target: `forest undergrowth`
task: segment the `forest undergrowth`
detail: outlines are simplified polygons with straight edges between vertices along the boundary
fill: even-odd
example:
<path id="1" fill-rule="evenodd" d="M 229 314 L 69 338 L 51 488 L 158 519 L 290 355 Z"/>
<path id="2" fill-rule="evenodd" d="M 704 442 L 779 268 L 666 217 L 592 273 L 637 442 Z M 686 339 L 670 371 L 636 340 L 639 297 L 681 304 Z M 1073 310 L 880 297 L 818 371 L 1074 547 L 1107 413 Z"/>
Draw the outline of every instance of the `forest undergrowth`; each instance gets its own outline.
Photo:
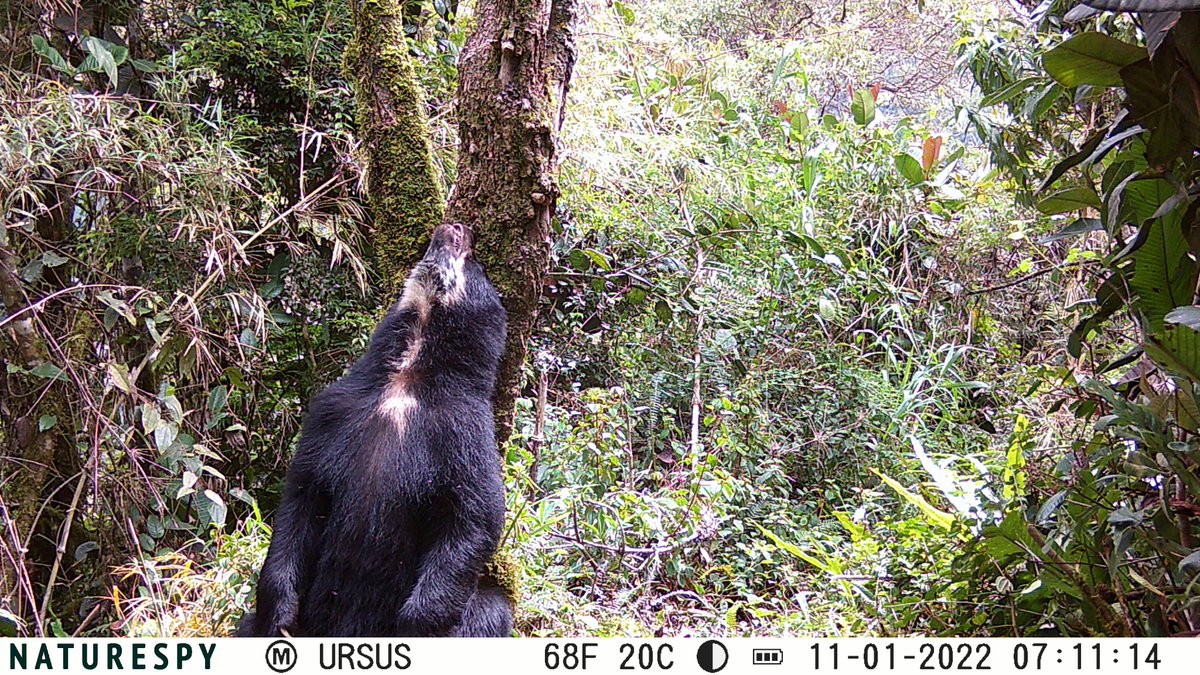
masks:
<path id="1" fill-rule="evenodd" d="M 1020 514 L 1043 511 L 1099 445 L 1095 416 L 1121 403 L 1084 383 L 1100 373 L 1096 355 L 1073 349 L 1071 328 L 1103 277 L 1108 242 L 1094 229 L 1063 235 L 1063 212 L 1035 206 L 1030 187 L 1079 136 L 1076 130 L 1005 167 L 996 150 L 1036 125 L 993 93 L 1040 72 L 1032 45 L 1053 32 L 1001 4 L 955 0 L 786 3 L 752 0 L 614 2 L 584 3 L 576 69 L 561 137 L 562 194 L 554 224 L 553 259 L 506 459 L 508 519 L 501 555 L 518 586 L 517 629 L 521 635 L 783 635 L 1026 634 L 1063 615 L 1062 632 L 1106 631 L 1104 612 L 1063 588 L 1034 587 L 1038 562 L 1009 565 L 1001 543 L 1028 539 Z M 0 178 L 10 214 L 40 187 L 33 173 L 64 158 L 97 158 L 76 218 L 91 218 L 93 312 L 54 328 L 66 359 L 84 360 L 83 336 L 103 334 L 112 344 L 107 370 L 45 372 L 107 393 L 136 384 L 158 396 L 134 406 L 103 397 L 92 408 L 113 421 L 112 442 L 77 469 L 117 477 L 121 490 L 83 505 L 92 520 L 72 535 L 56 601 L 42 611 L 50 633 L 186 636 L 225 634 L 250 605 L 282 476 L 307 399 L 359 352 L 381 306 L 364 245 L 360 157 L 339 59 L 350 29 L 344 9 L 331 0 L 199 1 L 188 26 L 166 25 L 174 50 L 145 68 L 145 89 L 107 95 L 75 94 L 25 74 L 4 76 L 1 121 L 5 142 Z M 439 172 L 452 184 L 454 59 L 471 24 L 467 2 L 458 18 L 437 2 L 412 32 L 412 52 L 427 96 Z M 168 290 L 199 269 L 222 270 L 207 297 L 191 297 L 192 316 L 182 321 Z M 27 284 L 49 283 L 61 256 L 41 253 L 21 266 Z M 1165 554 L 1191 611 L 1199 596 L 1182 551 Z M 169 353 L 154 375 L 130 371 L 151 341 Z M 114 209 L 105 194 L 116 183 L 146 197 Z M 1115 318 L 1110 352 L 1130 343 L 1134 322 Z M 1043 94 L 1025 109 L 1042 114 L 1068 102 Z M 13 633 L 31 632 L 18 616 L 0 616 Z M 120 533 L 98 525 L 111 512 L 122 515 Z M 146 269 L 126 274 L 135 253 Z M 1019 527 L 1007 540 L 985 533 Z M 31 234 L 22 251 L 45 243 Z"/>

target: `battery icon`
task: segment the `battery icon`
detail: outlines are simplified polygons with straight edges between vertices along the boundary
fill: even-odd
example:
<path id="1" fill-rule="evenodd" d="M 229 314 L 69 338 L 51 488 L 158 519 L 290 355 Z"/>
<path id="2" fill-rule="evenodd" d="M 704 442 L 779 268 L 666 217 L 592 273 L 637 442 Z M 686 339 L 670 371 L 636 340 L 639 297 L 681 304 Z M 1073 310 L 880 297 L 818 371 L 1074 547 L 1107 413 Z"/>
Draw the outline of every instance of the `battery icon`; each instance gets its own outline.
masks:
<path id="1" fill-rule="evenodd" d="M 782 664 L 783 657 L 783 653 L 781 649 L 752 649 L 752 660 L 754 665 L 778 665 Z"/>

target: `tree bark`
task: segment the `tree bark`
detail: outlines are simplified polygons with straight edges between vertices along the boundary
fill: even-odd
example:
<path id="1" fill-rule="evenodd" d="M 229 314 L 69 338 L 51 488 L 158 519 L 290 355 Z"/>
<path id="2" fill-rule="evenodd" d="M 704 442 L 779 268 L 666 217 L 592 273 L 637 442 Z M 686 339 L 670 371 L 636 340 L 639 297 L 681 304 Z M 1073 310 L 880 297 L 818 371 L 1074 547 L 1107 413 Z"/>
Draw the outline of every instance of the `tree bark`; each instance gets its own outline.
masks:
<path id="1" fill-rule="evenodd" d="M 565 100 L 575 60 L 574 27 L 577 0 L 480 0 L 475 7 L 476 29 L 461 53 L 459 67 L 459 147 L 456 184 L 448 207 L 443 207 L 440 181 L 433 164 L 423 100 L 407 50 L 403 24 L 406 9 L 412 13 L 412 0 L 350 0 L 356 33 L 346 53 L 346 67 L 357 88 L 359 133 L 367 152 L 369 205 L 375 221 L 375 247 L 380 274 L 395 290 L 405 270 L 418 260 L 433 227 L 443 220 L 470 225 L 475 237 L 474 251 L 503 297 L 509 318 L 508 343 L 500 371 L 495 404 L 498 443 L 510 436 L 524 360 L 549 259 L 551 224 L 558 194 L 555 137 L 563 120 Z"/>
<path id="2" fill-rule="evenodd" d="M 0 577 L 0 607 L 18 615 L 34 618 L 16 598 L 33 590 L 27 585 L 31 578 L 36 582 L 43 568 L 51 563 L 54 553 L 45 536 L 61 524 L 54 521 L 57 510 L 49 509 L 40 517 L 45 499 L 52 498 L 53 479 L 70 470 L 78 461 L 65 431 L 73 422 L 62 386 L 38 377 L 8 373 L 9 365 L 28 371 L 51 362 L 47 341 L 36 326 L 34 312 L 28 312 L 29 300 L 19 273 L 20 260 L 10 247 L 5 224 L 0 222 L 0 303 L 10 319 L 0 331 L 0 380 L 0 491 L 4 504 L 0 516 L 0 552 Z M 39 225 L 39 234 L 50 235 L 55 224 L 44 216 Z M 39 418 L 53 414 L 58 421 L 51 429 L 41 429 Z M 60 208 L 46 209 L 51 216 L 64 213 Z M 33 625 L 36 633 L 41 636 L 42 626 L 38 623 Z M 62 239 L 46 236 L 51 242 Z M 22 548 L 29 541 L 30 551 Z"/>
<path id="3" fill-rule="evenodd" d="M 443 219 L 444 205 L 441 182 L 433 162 L 430 137 L 423 96 L 417 81 L 404 32 L 403 13 L 406 3 L 401 0 L 350 0 L 355 32 L 346 52 L 345 63 L 348 76 L 356 85 L 358 128 L 367 156 L 367 195 L 375 226 L 374 243 L 378 271 L 391 290 L 398 289 L 408 268 L 419 259 L 433 228 Z"/>
<path id="4" fill-rule="evenodd" d="M 475 253 L 503 297 L 509 318 L 508 344 L 500 370 L 495 403 L 498 442 L 503 443 L 512 431 L 515 398 L 519 393 L 521 369 L 536 316 L 537 305 L 549 261 L 551 226 L 558 194 L 555 137 L 563 118 L 564 103 L 575 59 L 574 34 L 576 0 L 479 0 L 475 9 L 476 29 L 462 51 L 459 66 L 459 148 L 456 183 L 447 211 L 446 220 L 471 225 L 475 238 Z"/>

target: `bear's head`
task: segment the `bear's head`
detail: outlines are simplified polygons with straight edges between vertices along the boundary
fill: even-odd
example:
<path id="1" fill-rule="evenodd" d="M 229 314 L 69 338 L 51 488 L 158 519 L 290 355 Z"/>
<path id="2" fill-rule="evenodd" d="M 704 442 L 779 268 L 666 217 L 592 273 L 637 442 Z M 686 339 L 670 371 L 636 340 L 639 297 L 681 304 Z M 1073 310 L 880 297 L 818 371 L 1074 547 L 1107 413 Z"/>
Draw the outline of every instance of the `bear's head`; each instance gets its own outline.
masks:
<path id="1" fill-rule="evenodd" d="M 470 228 L 460 223 L 444 223 L 435 229 L 424 257 L 416 264 L 406 280 L 400 302 L 401 308 L 413 308 L 426 317 L 435 310 L 456 308 L 469 312 L 499 308 L 499 297 L 480 265 L 472 255 L 473 234 Z"/>

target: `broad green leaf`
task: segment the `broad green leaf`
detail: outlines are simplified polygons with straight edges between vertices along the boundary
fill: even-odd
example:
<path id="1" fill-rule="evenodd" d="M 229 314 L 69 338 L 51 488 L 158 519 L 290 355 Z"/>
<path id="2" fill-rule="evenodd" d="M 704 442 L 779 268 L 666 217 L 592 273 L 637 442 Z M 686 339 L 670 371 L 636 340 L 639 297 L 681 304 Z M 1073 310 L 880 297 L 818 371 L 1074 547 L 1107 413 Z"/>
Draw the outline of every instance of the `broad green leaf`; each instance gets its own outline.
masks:
<path id="1" fill-rule="evenodd" d="M 54 381 L 67 379 L 65 372 L 56 365 L 47 362 L 39 365 L 31 370 L 29 373 L 35 376 Z"/>
<path id="2" fill-rule="evenodd" d="M 172 420 L 176 422 L 183 422 L 184 413 L 181 404 L 177 398 L 173 394 L 163 397 L 163 403 L 167 410 Z"/>
<path id="3" fill-rule="evenodd" d="M 227 508 L 223 500 L 218 494 L 211 490 L 205 490 L 203 494 L 208 500 L 206 508 L 211 523 L 219 527 L 224 526 L 227 510 Z"/>
<path id="4" fill-rule="evenodd" d="M 59 52 L 52 46 L 48 42 L 45 38 L 39 35 L 34 35 L 31 39 L 35 53 L 44 58 L 50 63 L 53 68 L 67 74 L 72 74 L 73 70 Z"/>
<path id="5" fill-rule="evenodd" d="M 874 469 L 870 470 L 908 502 L 920 509 L 934 525 L 946 530 L 951 529 L 954 519 L 953 515 L 936 508 L 921 496 L 912 492 L 893 479 Z"/>
<path id="6" fill-rule="evenodd" d="M 217 385 L 210 393 L 207 405 L 209 412 L 215 414 L 223 410 L 226 404 L 228 392 L 226 385 Z"/>
<path id="7" fill-rule="evenodd" d="M 20 271 L 21 277 L 27 282 L 32 283 L 40 279 L 45 267 L 44 263 L 40 257 L 31 261 L 22 267 Z"/>
<path id="8" fill-rule="evenodd" d="M 856 91 L 853 95 L 851 103 L 851 111 L 854 121 L 861 126 L 867 126 L 875 119 L 876 111 L 876 104 L 875 97 L 869 89 L 861 89 Z"/>
<path id="9" fill-rule="evenodd" d="M 178 431 L 175 425 L 168 423 L 161 423 L 155 429 L 153 434 L 156 448 L 162 453 L 167 451 L 178 435 Z"/>
<path id="10" fill-rule="evenodd" d="M 165 70 L 159 65 L 153 61 L 142 59 L 134 59 L 130 61 L 132 67 L 141 72 L 156 73 Z"/>
<path id="11" fill-rule="evenodd" d="M 895 165 L 898 172 L 912 185 L 918 185 L 925 181 L 925 173 L 919 161 L 907 153 L 902 153 L 895 156 Z"/>
<path id="12" fill-rule="evenodd" d="M 1165 314 L 1163 330 L 1148 337 L 1145 347 L 1148 355 L 1161 365 L 1171 371 L 1189 378 L 1194 382 L 1200 382 L 1200 306 L 1191 305 L 1176 308 Z"/>
<path id="13" fill-rule="evenodd" d="M 84 42 L 84 46 L 96 65 L 97 69 L 102 70 L 108 77 L 111 83 L 115 88 L 118 79 L 117 66 L 128 57 L 128 49 L 94 37 L 87 37 Z M 81 70 L 85 69 L 81 64 Z"/>
<path id="14" fill-rule="evenodd" d="M 654 310 L 659 319 L 664 322 L 670 322 L 674 313 L 672 309 L 666 300 L 661 299 L 656 302 Z"/>
<path id="15" fill-rule="evenodd" d="M 1051 518 L 1055 513 L 1065 502 L 1069 493 L 1069 489 L 1065 489 L 1056 493 L 1045 501 L 1037 513 L 1036 523 L 1042 526 L 1046 526 L 1051 523 Z"/>
<path id="16" fill-rule="evenodd" d="M 1073 87 L 1088 85 L 1113 87 L 1122 85 L 1120 69 L 1147 57 L 1146 50 L 1142 47 L 1126 43 L 1098 32 L 1087 32 L 1073 36 L 1050 50 L 1043 55 L 1043 64 L 1048 74 L 1064 86 Z"/>
<path id="17" fill-rule="evenodd" d="M 1099 209 L 1101 205 L 1099 197 L 1092 188 L 1079 186 L 1060 190 L 1046 196 L 1036 204 L 1038 210 L 1048 215 L 1052 215 L 1076 211 L 1089 207 Z"/>
<path id="18" fill-rule="evenodd" d="M 1175 190 L 1167 180 L 1157 179 L 1137 179 L 1126 184 L 1122 191 L 1119 214 L 1120 221 L 1140 225 L 1153 218 L 1159 218 L 1166 214 L 1160 210 L 1164 205 L 1169 203 L 1176 194 Z M 1181 203 L 1176 201 L 1173 205 L 1177 206 Z"/>
<path id="19" fill-rule="evenodd" d="M 1197 267 L 1188 254 L 1188 246 L 1177 217 L 1154 220 L 1143 226 L 1146 241 L 1133 253 L 1134 271 L 1129 283 L 1136 296 L 1133 305 L 1147 322 L 1146 328 L 1149 333 L 1155 334 L 1162 330 L 1164 317 L 1175 308 L 1192 304 L 1196 285 Z"/>
<path id="20" fill-rule="evenodd" d="M 587 257 L 600 269 L 606 272 L 611 271 L 611 265 L 608 259 L 604 254 L 592 249 L 587 249 L 583 251 Z"/>
<path id="21" fill-rule="evenodd" d="M 158 427 L 161 420 L 161 415 L 157 407 L 148 403 L 141 406 L 141 420 L 143 432 L 148 435 L 154 432 Z"/>
<path id="22" fill-rule="evenodd" d="M 44 415 L 39 418 L 38 425 L 39 432 L 43 432 L 54 427 L 57 424 L 58 420 L 57 416 L 51 415 Z"/>
<path id="23" fill-rule="evenodd" d="M 792 115 L 790 119 L 790 137 L 794 140 L 800 141 L 811 124 L 807 113 L 802 110 L 797 110 Z"/>
<path id="24" fill-rule="evenodd" d="M 161 519 L 156 515 L 150 515 L 146 520 L 146 531 L 153 539 L 160 539 L 165 533 L 165 527 Z"/>
<path id="25" fill-rule="evenodd" d="M 575 249 L 568 254 L 568 262 L 574 269 L 581 272 L 585 272 L 589 270 L 591 266 L 591 259 L 583 250 Z"/>
<path id="26" fill-rule="evenodd" d="M 131 377 L 129 368 L 126 364 L 114 362 L 110 362 L 107 367 L 108 372 L 115 386 L 125 393 L 133 395 L 135 389 Z"/>
<path id="27" fill-rule="evenodd" d="M 47 251 L 42 254 L 41 259 L 44 265 L 51 268 L 59 266 L 67 262 L 69 259 L 53 251 Z"/>

